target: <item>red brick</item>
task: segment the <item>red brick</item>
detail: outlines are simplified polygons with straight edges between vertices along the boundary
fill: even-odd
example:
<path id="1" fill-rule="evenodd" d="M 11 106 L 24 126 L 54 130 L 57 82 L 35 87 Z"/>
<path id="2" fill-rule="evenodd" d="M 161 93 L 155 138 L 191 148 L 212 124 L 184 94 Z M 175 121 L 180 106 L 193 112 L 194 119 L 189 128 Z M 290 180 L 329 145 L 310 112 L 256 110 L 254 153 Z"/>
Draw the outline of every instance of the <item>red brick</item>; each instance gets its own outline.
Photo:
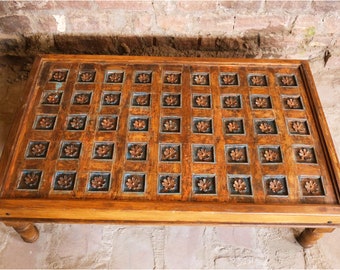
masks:
<path id="1" fill-rule="evenodd" d="M 87 33 L 85 34 L 92 33 L 98 33 L 98 32 L 100 28 L 98 17 L 96 14 L 91 15 L 87 15 L 81 14 L 76 14 L 78 15 L 72 14 L 72 16 L 67 16 L 66 23 L 67 32 L 74 33 Z"/>
<path id="2" fill-rule="evenodd" d="M 44 10 L 53 9 L 54 5 L 54 1 L 7 1 L 8 6 L 8 10 L 11 12 L 14 12 L 20 10 Z"/>
<path id="3" fill-rule="evenodd" d="M 289 12 L 289 14 L 294 14 L 298 13 L 299 15 L 302 11 L 302 13 L 306 13 L 311 10 L 311 5 L 309 1 L 266 1 L 265 4 L 266 11 L 274 13 L 277 12 L 281 13 L 287 11 L 285 12 Z"/>
<path id="4" fill-rule="evenodd" d="M 218 36 L 223 35 L 227 32 L 232 32 L 234 23 L 234 19 L 232 16 L 228 16 L 224 14 L 221 15 L 203 14 L 197 19 L 197 22 L 193 23 L 192 22 L 191 28 L 190 30 L 194 33 L 209 34 L 213 36 Z"/>
<path id="5" fill-rule="evenodd" d="M 57 0 L 59 1 L 53 1 L 54 3 L 53 9 L 57 10 L 59 9 L 68 10 L 66 9 L 71 9 L 76 10 L 74 9 L 83 10 L 91 10 L 92 8 L 92 1 L 83 0 L 81 1 L 70 1 L 72 0 L 66 1 L 61 1 Z"/>
<path id="6" fill-rule="evenodd" d="M 189 27 L 188 19 L 184 16 L 180 14 L 176 14 L 176 15 L 163 16 L 159 16 L 157 19 L 157 25 L 161 30 L 162 31 L 166 32 L 166 34 L 175 35 L 184 35 L 188 34 L 190 28 Z"/>
<path id="7" fill-rule="evenodd" d="M 317 12 L 338 12 L 340 9 L 340 1 L 329 1 L 319 0 L 317 1 L 313 1 L 312 4 L 312 8 Z"/>
<path id="8" fill-rule="evenodd" d="M 2 14 L 6 14 L 7 8 L 7 2 L 0 2 L 0 16 Z"/>
<path id="9" fill-rule="evenodd" d="M 187 11 L 191 12 L 202 11 L 202 12 L 213 11 L 217 9 L 217 5 L 216 1 L 210 1 L 176 1 L 176 10 L 180 12 L 183 11 Z"/>
<path id="10" fill-rule="evenodd" d="M 247 13 L 251 12 L 255 13 L 261 8 L 262 2 L 263 1 L 254 0 L 251 0 L 247 1 L 223 1 L 219 2 L 219 5 L 224 8 L 228 10 L 232 11 L 238 14 L 241 13 Z"/>
<path id="11" fill-rule="evenodd" d="M 32 20 L 35 20 L 35 24 L 34 22 L 35 27 L 34 32 L 43 33 L 56 33 L 57 31 L 57 23 L 54 17 L 44 15 L 40 15 L 40 16 L 32 18 Z"/>
<path id="12" fill-rule="evenodd" d="M 324 34 L 328 33 L 329 34 L 333 34 L 337 33 L 339 36 L 339 15 L 335 15 L 336 14 L 332 15 L 326 16 L 323 18 L 323 32 Z"/>
<path id="13" fill-rule="evenodd" d="M 134 33 L 138 33 L 140 35 L 150 34 L 150 29 L 152 28 L 154 21 L 154 15 L 146 13 L 147 12 L 141 12 L 141 14 L 140 14 L 133 19 L 133 29 Z"/>
<path id="14" fill-rule="evenodd" d="M 260 29 L 265 29 L 269 27 L 286 26 L 287 24 L 286 20 L 288 19 L 287 17 L 283 16 L 278 16 L 270 15 L 272 16 L 267 15 L 267 16 L 263 15 L 254 17 L 253 16 L 241 15 L 237 15 L 235 19 L 234 31 L 237 33 L 251 30 Z"/>
<path id="15" fill-rule="evenodd" d="M 109 1 L 95 0 L 94 2 L 96 5 L 98 9 L 116 9 L 130 11 L 149 11 L 153 10 L 152 2 L 151 0 L 139 1 Z"/>
<path id="16" fill-rule="evenodd" d="M 25 16 L 13 15 L 14 16 L 9 16 L 0 18 L 0 32 L 8 34 L 19 33 L 30 33 L 32 29 L 31 28 L 29 19 Z"/>

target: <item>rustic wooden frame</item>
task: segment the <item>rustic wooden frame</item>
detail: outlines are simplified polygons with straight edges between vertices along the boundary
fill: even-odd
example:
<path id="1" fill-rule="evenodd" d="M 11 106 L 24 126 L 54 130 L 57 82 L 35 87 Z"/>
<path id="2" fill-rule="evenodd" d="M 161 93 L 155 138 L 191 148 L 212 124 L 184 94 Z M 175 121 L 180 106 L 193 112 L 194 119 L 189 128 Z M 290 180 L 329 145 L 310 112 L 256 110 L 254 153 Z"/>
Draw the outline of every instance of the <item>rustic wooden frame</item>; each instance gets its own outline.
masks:
<path id="1" fill-rule="evenodd" d="M 311 114 L 309 118 L 313 120 L 320 143 L 335 199 L 330 202 L 322 203 L 310 201 L 310 203 L 264 203 L 260 204 L 245 202 L 183 201 L 169 200 L 163 199 L 158 201 L 138 200 L 109 200 L 100 198 L 84 200 L 58 197 L 52 198 L 47 198 L 43 196 L 25 197 L 6 196 L 6 179 L 13 169 L 15 146 L 23 135 L 18 132 L 20 127 L 25 127 L 25 116 L 32 109 L 33 103 L 26 102 L 19 108 L 17 120 L 13 123 L 7 143 L 3 151 L 0 166 L 1 175 L 0 182 L 0 220 L 13 227 L 22 235 L 29 230 L 32 236 L 22 238 L 27 241 L 34 241 L 37 237 L 35 229 L 27 225 L 31 222 L 63 222 L 90 223 L 95 222 L 172 224 L 199 224 L 283 226 L 321 228 L 326 229 L 314 230 L 308 229 L 299 239 L 302 245 L 307 247 L 324 232 L 327 232 L 340 225 L 340 172 L 338 159 L 335 150 L 313 79 L 312 74 L 307 61 L 299 60 L 219 59 L 146 57 L 97 56 L 83 55 L 43 55 L 36 58 L 28 81 L 23 100 L 34 100 L 34 90 L 44 63 L 63 61 L 70 63 L 84 62 L 107 63 L 115 62 L 120 63 L 146 65 L 190 65 L 201 66 L 225 65 L 235 67 L 239 66 L 245 69 L 250 66 L 271 68 L 278 67 L 285 69 L 294 68 L 300 73 Z M 23 226 L 21 222 L 25 222 Z"/>

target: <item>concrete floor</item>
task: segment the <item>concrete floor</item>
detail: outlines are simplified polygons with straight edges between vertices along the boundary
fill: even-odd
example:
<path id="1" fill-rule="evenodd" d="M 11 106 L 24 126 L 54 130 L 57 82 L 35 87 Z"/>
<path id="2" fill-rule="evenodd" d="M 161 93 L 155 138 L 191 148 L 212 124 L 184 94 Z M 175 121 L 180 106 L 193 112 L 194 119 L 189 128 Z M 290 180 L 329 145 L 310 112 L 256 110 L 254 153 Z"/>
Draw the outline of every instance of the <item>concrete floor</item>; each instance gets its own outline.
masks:
<path id="1" fill-rule="evenodd" d="M 338 229 L 322 238 L 314 247 L 304 250 L 295 240 L 294 235 L 298 234 L 301 229 L 279 228 L 244 227 L 180 226 L 138 226 L 104 225 L 37 224 L 40 231 L 40 237 L 37 242 L 30 244 L 24 243 L 12 228 L 7 227 L 0 223 L 0 268 L 92 268 L 109 268 L 132 269 L 137 268 L 152 269 L 205 269 L 226 268 L 249 269 L 259 268 L 272 269 L 286 268 L 293 269 L 340 269 L 340 230 Z M 0 154 L 15 112 L 20 102 L 19 96 L 25 84 L 30 66 L 25 59 L 3 57 L 0 62 Z M 310 62 L 320 96 L 338 154 L 340 149 L 340 93 L 338 89 L 339 80 L 335 75 L 340 71 L 340 58 L 333 58 L 330 67 L 324 68 L 321 59 Z"/>

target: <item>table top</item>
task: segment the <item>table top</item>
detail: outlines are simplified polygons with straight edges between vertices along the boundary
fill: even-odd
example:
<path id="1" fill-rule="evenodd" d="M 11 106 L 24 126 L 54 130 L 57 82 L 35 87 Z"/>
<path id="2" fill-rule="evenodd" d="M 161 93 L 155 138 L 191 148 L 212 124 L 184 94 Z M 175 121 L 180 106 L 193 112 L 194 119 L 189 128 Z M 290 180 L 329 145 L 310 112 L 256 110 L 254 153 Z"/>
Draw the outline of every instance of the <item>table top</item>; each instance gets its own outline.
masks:
<path id="1" fill-rule="evenodd" d="M 340 225 L 339 192 L 339 169 L 336 155 L 307 61 L 291 60 L 218 59 L 65 55 L 45 55 L 36 58 L 25 94 L 21 113 L 13 124 L 11 136 L 2 156 L 0 181 L 0 218 L 33 219 L 159 222 L 251 223 Z"/>

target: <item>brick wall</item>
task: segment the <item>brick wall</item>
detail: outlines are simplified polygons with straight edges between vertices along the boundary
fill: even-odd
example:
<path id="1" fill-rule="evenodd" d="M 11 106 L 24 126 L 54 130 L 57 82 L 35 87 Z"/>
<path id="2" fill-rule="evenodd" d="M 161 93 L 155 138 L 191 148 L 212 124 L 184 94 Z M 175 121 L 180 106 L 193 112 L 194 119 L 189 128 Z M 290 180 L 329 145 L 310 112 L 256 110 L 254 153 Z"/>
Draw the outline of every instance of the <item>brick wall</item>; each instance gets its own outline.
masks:
<path id="1" fill-rule="evenodd" d="M 7 134 L 6 130 L 11 125 L 14 113 L 20 104 L 19 96 L 24 87 L 30 67 L 31 58 L 38 53 L 70 53 L 195 56 L 226 57 L 286 58 L 309 59 L 314 77 L 339 157 L 340 155 L 340 95 L 338 87 L 340 83 L 340 40 L 340 1 L 276 1 L 272 0 L 250 1 L 178 1 L 174 0 L 112 1 L 55 1 L 42 0 L 38 1 L 0 1 L 0 154 Z M 0 224 L 0 268 L 152 268 L 156 269 L 197 268 L 239 268 L 339 268 L 339 247 L 337 238 L 331 235 L 323 246 L 305 251 L 295 243 L 293 231 L 286 229 L 273 229 L 214 227 L 138 227 L 86 225 L 70 225 L 40 224 L 41 239 L 31 246 L 16 239 L 13 231 Z M 326 66 L 323 61 L 326 50 L 331 54 Z"/>
<path id="2" fill-rule="evenodd" d="M 120 54 L 186 55 L 209 56 L 264 57 L 303 58 L 322 58 L 326 49 L 330 50 L 339 56 L 339 41 L 340 1 L 264 1 L 217 1 L 213 0 L 201 1 L 161 1 L 157 0 L 131 1 L 45 1 L 0 1 L 0 54 L 33 55 L 39 52 L 85 53 Z"/>

